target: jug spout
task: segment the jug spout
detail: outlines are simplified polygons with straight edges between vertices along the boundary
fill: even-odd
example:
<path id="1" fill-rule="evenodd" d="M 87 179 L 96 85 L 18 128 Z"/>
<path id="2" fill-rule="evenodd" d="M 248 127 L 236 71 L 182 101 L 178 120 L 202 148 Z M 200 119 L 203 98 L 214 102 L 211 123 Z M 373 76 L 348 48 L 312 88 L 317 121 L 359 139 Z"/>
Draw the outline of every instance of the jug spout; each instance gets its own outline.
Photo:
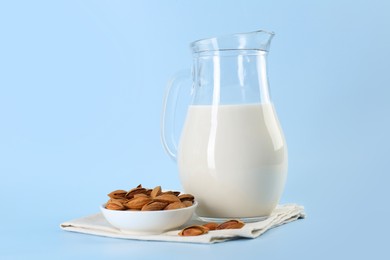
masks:
<path id="1" fill-rule="evenodd" d="M 250 50 L 269 51 L 271 41 L 275 33 L 263 30 L 258 30 L 253 32 L 245 33 L 240 33 L 229 35 L 217 37 L 203 39 L 192 42 L 190 46 L 194 54 L 195 53 L 205 52 L 212 51 L 221 51 L 244 50 Z"/>

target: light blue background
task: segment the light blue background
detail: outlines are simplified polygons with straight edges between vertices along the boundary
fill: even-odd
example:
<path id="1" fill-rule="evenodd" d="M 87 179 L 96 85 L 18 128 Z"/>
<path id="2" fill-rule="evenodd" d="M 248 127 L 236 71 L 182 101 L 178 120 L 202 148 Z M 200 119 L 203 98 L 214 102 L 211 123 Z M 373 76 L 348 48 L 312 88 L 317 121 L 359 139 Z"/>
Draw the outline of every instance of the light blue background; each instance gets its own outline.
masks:
<path id="1" fill-rule="evenodd" d="M 213 258 L 268 259 L 388 259 L 389 209 L 389 155 L 390 11 L 390 1 L 170 1 L 0 1 L 0 209 L 0 259 L 7 259 L 97 259 L 166 257 L 179 254 L 187 259 Z M 306 206 L 307 219 L 279 227 L 254 240 L 240 240 L 213 245 L 204 245 L 130 241 L 89 236 L 61 231 L 58 226 L 63 221 L 97 212 L 99 204 L 106 200 L 106 193 L 118 188 L 128 189 L 140 183 L 150 187 L 160 184 L 168 189 L 180 189 L 176 166 L 163 151 L 160 141 L 160 116 L 165 83 L 177 70 L 191 66 L 191 55 L 187 44 L 195 39 L 265 28 L 276 32 L 269 57 L 269 74 L 272 96 L 289 145 L 289 176 L 282 203 L 295 202 Z"/>

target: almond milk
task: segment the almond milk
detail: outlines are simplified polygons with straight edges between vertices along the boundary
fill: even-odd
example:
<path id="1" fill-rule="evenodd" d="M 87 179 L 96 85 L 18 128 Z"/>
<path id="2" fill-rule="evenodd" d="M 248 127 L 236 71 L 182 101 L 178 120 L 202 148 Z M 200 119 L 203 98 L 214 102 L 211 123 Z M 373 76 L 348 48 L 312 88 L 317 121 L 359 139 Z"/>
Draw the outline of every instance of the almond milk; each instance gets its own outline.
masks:
<path id="1" fill-rule="evenodd" d="M 278 203 L 283 191 L 287 173 L 287 149 L 282 131 L 272 104 L 228 105 L 213 106 L 201 105 L 193 105 L 189 108 L 179 145 L 178 156 L 178 163 L 181 182 L 184 188 L 185 192 L 193 194 L 199 203 L 197 214 L 203 217 L 217 218 L 250 217 L 260 217 L 269 215 Z"/>

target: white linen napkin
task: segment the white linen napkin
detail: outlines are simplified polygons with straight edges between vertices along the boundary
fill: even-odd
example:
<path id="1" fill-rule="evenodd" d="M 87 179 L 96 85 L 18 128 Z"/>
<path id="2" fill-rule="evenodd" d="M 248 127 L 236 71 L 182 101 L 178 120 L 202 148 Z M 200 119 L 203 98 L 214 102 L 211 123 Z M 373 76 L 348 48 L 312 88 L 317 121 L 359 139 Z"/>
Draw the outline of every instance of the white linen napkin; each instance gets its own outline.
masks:
<path id="1" fill-rule="evenodd" d="M 178 235 L 180 229 L 176 230 L 172 230 L 158 235 L 135 235 L 122 233 L 122 232 L 109 224 L 105 219 L 101 213 L 96 214 L 68 221 L 59 225 L 63 230 L 93 235 L 116 238 L 140 240 L 157 241 L 183 242 L 196 243 L 212 243 L 221 242 L 242 237 L 243 238 L 254 238 L 258 237 L 268 230 L 270 229 L 305 217 L 304 207 L 296 204 L 286 204 L 284 205 L 279 205 L 267 219 L 258 222 L 246 223 L 244 227 L 240 229 L 230 229 L 209 231 L 208 233 L 198 236 L 191 236 L 183 237 Z M 194 218 L 183 226 L 206 223 Z"/>

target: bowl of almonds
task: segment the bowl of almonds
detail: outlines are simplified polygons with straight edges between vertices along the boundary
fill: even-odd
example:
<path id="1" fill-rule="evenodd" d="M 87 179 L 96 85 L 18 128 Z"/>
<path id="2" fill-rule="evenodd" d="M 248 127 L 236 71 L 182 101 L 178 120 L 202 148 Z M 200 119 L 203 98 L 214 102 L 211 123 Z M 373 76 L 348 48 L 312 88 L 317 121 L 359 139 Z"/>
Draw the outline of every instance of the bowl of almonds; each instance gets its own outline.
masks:
<path id="1" fill-rule="evenodd" d="M 113 226 L 125 233 L 136 234 L 159 234 L 169 230 L 177 228 L 181 226 L 191 219 L 197 205 L 193 195 L 189 194 L 183 194 L 177 191 L 163 191 L 160 186 L 150 189 L 142 187 L 142 185 L 129 190 L 115 190 L 108 194 L 109 200 L 101 206 L 101 210 L 106 220 Z"/>

